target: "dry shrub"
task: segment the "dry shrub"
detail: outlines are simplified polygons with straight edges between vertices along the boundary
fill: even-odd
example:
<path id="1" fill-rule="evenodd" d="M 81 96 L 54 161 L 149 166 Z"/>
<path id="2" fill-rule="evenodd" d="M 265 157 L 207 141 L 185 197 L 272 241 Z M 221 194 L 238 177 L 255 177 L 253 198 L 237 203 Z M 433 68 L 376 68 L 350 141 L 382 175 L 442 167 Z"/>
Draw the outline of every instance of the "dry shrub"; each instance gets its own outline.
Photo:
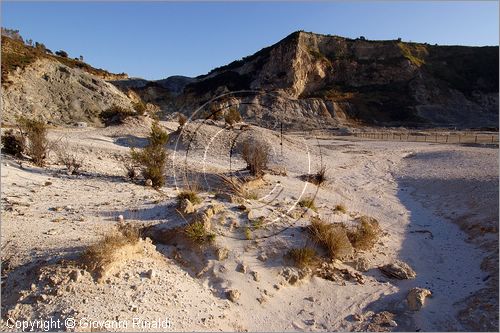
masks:
<path id="1" fill-rule="evenodd" d="M 147 110 L 146 102 L 145 104 L 141 99 L 141 101 L 133 103 L 133 109 L 135 110 L 136 114 L 140 115 L 144 115 Z"/>
<path id="2" fill-rule="evenodd" d="M 177 120 L 178 120 L 179 125 L 181 128 L 185 125 L 187 121 L 187 117 L 183 114 L 179 113 Z"/>
<path id="3" fill-rule="evenodd" d="M 328 170 L 326 166 L 325 167 L 324 165 L 319 168 L 317 172 L 313 174 L 308 174 L 301 177 L 303 179 L 308 182 L 309 182 L 318 186 L 320 186 L 326 183 L 327 179 L 327 174 Z"/>
<path id="4" fill-rule="evenodd" d="M 311 218 L 311 224 L 309 227 L 309 231 L 312 239 L 325 248 L 331 258 L 336 259 L 342 259 L 352 254 L 353 248 L 348 237 L 346 229 L 342 224 L 333 224 L 325 222 L 318 218 Z"/>
<path id="5" fill-rule="evenodd" d="M 348 237 L 354 248 L 362 250 L 368 250 L 372 248 L 378 240 L 380 233 L 380 229 L 378 221 L 371 217 L 363 216 L 359 218 L 359 224 L 354 231 L 348 231 Z"/>
<path id="6" fill-rule="evenodd" d="M 146 179 L 151 179 L 153 188 L 159 188 L 163 186 L 165 182 L 165 166 L 167 158 L 167 153 L 164 147 L 168 140 L 168 136 L 167 132 L 163 130 L 156 120 L 152 125 L 148 145 L 143 149 L 138 151 L 133 148 L 131 150 L 131 157 L 133 161 L 140 165 L 142 175 Z"/>
<path id="7" fill-rule="evenodd" d="M 70 152 L 67 144 L 61 144 L 57 146 L 55 151 L 57 158 L 58 163 L 63 165 L 66 167 L 68 174 L 76 174 L 82 165 L 83 161 L 82 158 L 75 154 Z"/>
<path id="8" fill-rule="evenodd" d="M 294 265 L 300 268 L 308 267 L 314 265 L 317 261 L 317 255 L 316 251 L 312 248 L 308 247 L 303 247 L 301 248 L 294 248 L 288 251 L 286 255 L 289 258 L 293 261 Z"/>
<path id="9" fill-rule="evenodd" d="M 232 107 L 231 107 L 225 115 L 224 118 L 225 122 L 232 127 L 234 124 L 242 121 L 242 118 L 240 114 L 236 108 Z"/>
<path id="10" fill-rule="evenodd" d="M 8 130 L 1 136 L 2 151 L 3 153 L 11 155 L 17 157 L 21 157 L 25 149 L 25 141 L 23 137 L 18 133 L 16 133 L 12 129 Z"/>
<path id="11" fill-rule="evenodd" d="M 34 164 L 38 166 L 44 166 L 46 158 L 48 154 L 50 147 L 50 143 L 47 137 L 47 131 L 48 133 L 47 125 L 42 121 L 22 117 L 18 119 L 18 124 L 20 131 L 22 137 L 28 142 L 26 148 L 26 152 L 28 156 L 32 159 Z"/>
<path id="12" fill-rule="evenodd" d="M 247 164 L 247 168 L 250 172 L 251 175 L 259 177 L 263 175 L 265 170 L 267 169 L 267 164 L 269 159 L 270 147 L 266 142 L 249 137 L 244 140 L 241 144 L 241 155 L 243 159 Z"/>
<path id="13" fill-rule="evenodd" d="M 188 239 L 192 242 L 196 244 L 203 245 L 201 244 L 211 243 L 215 241 L 215 234 L 207 231 L 202 221 L 197 221 L 187 225 L 184 229 L 184 233 Z"/>
<path id="14" fill-rule="evenodd" d="M 187 199 L 193 204 L 198 204 L 204 201 L 200 198 L 199 194 L 201 190 L 200 180 L 198 175 L 194 174 L 189 174 L 187 172 L 183 174 L 183 188 L 177 196 L 178 205 L 183 199 Z"/>
<path id="15" fill-rule="evenodd" d="M 129 161 L 125 161 L 123 165 L 126 173 L 126 177 L 131 180 L 136 179 L 139 175 L 138 173 L 135 165 Z"/>
<path id="16" fill-rule="evenodd" d="M 132 110 L 114 104 L 107 109 L 101 112 L 99 116 L 102 121 L 106 126 L 117 125 L 121 124 L 129 117 L 136 115 L 136 112 Z"/>
<path id="17" fill-rule="evenodd" d="M 317 211 L 317 207 L 315 205 L 314 198 L 308 197 L 304 197 L 306 198 L 302 198 L 298 203 L 299 206 L 301 207 L 310 209 L 314 211 Z"/>
<path id="18" fill-rule="evenodd" d="M 223 185 L 225 185 L 225 190 L 231 194 L 237 195 L 242 198 L 256 200 L 258 197 L 257 193 L 249 190 L 246 185 L 246 182 L 240 178 L 235 176 L 217 175 L 221 180 Z"/>
<path id="19" fill-rule="evenodd" d="M 104 236 L 101 240 L 87 248 L 81 257 L 81 261 L 85 269 L 90 271 L 99 273 L 106 269 L 107 266 L 113 263 L 116 259 L 116 253 L 126 246 L 131 246 L 136 245 L 140 238 L 139 228 L 129 223 L 119 225 L 117 229 Z"/>

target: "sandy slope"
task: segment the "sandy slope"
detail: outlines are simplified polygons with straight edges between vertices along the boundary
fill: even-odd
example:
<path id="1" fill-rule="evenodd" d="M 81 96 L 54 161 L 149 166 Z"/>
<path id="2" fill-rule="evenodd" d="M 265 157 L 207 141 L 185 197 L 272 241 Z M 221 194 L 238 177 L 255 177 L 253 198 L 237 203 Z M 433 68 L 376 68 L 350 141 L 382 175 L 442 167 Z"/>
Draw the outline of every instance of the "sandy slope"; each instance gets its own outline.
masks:
<path id="1" fill-rule="evenodd" d="M 77 282 L 66 279 L 51 284 L 43 276 L 67 277 L 68 273 L 57 261 L 62 258 L 76 258 L 81 251 L 113 226 L 116 216 L 122 214 L 131 222 L 168 228 L 183 222 L 175 210 L 175 186 L 183 182 L 181 175 L 186 165 L 191 172 L 205 170 L 210 185 L 213 173 L 234 170 L 245 165 L 237 156 L 229 159 L 231 133 L 218 126 L 196 127 L 196 145 L 179 141 L 176 154 L 176 178 L 169 174 L 167 187 L 161 192 L 123 180 L 122 162 L 130 144 L 141 145 L 148 127 L 135 125 L 116 128 L 52 131 L 51 137 L 59 138 L 85 158 L 82 175 L 68 177 L 58 165 L 40 169 L 4 158 L 2 166 L 2 263 L 6 279 L 2 297 L 3 325 L 7 317 L 29 319 L 54 317 L 118 321 L 137 317 L 150 320 L 159 317 L 169 317 L 173 330 L 227 330 L 274 331 L 363 330 L 372 313 L 387 310 L 395 313 L 399 330 L 470 330 L 470 321 L 456 315 L 476 292 L 492 293 L 491 281 L 498 283 L 498 258 L 481 270 L 481 263 L 498 245 L 498 230 L 490 229 L 498 224 L 498 207 L 490 205 L 495 196 L 498 204 L 498 149 L 415 143 L 349 141 L 344 138 L 322 139 L 288 136 L 281 148 L 279 135 L 269 130 L 257 130 L 257 134 L 273 145 L 272 166 L 287 167 L 287 176 L 267 175 L 259 193 L 260 202 L 271 202 L 263 207 L 256 201 L 246 203 L 253 213 L 276 217 L 275 221 L 254 232 L 251 240 L 244 240 L 241 233 L 230 229 L 231 220 L 243 227 L 248 223 L 245 215 L 238 211 L 237 204 L 223 203 L 225 211 L 213 225 L 218 234 L 215 246 L 229 249 L 228 259 L 220 261 L 202 251 L 188 251 L 181 246 L 143 243 L 137 255 L 124 261 L 104 283 L 97 283 L 86 273 Z M 279 213 L 294 210 L 294 204 L 304 195 L 315 195 L 319 214 L 326 219 L 350 223 L 356 216 L 369 215 L 378 219 L 385 234 L 373 250 L 359 255 L 369 259 L 372 268 L 364 274 L 365 283 L 328 281 L 315 276 L 293 285 L 285 283 L 281 272 L 285 266 L 283 255 L 290 247 L 310 244 L 300 227 L 308 225 L 308 218 L 289 219 Z M 407 261 L 417 272 L 416 280 L 398 281 L 385 277 L 375 268 L 397 259 Z M 434 294 L 419 313 L 408 312 L 404 300 L 409 289 L 416 286 L 430 288 Z M 299 176 L 315 169 L 321 160 L 329 167 L 331 183 L 319 189 L 302 181 Z M 465 233 L 454 223 L 466 214 L 473 216 L 472 223 L 490 228 L 479 233 Z M 218 203 L 212 189 L 203 194 L 205 206 Z M 473 319 L 482 315 L 494 322 L 494 315 L 482 309 L 466 315 Z M 242 296 L 234 303 L 226 299 L 227 289 L 237 289 Z M 333 207 L 341 202 L 347 206 L 348 214 L 335 213 Z M 473 192 L 474 204 L 469 205 L 473 187 L 478 185 L 484 190 Z M 240 262 L 248 267 L 244 274 L 235 269 Z M 480 237 L 490 237 L 489 247 L 478 247 L 484 241 Z M 175 149 L 177 137 L 173 136 L 168 149 Z M 495 293 L 492 307 L 498 309 L 498 298 Z M 164 123 L 171 131 L 177 127 L 172 123 Z M 63 207 L 62 211 L 51 211 L 55 207 Z"/>

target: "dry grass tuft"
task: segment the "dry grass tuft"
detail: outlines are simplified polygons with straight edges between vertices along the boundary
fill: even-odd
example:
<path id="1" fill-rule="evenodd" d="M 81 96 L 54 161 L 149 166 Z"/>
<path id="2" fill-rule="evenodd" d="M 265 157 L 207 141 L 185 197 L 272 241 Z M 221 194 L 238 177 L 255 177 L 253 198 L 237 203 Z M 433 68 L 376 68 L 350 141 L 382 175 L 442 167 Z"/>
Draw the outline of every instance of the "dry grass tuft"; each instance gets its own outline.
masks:
<path id="1" fill-rule="evenodd" d="M 310 209 L 314 211 L 317 211 L 317 207 L 315 205 L 314 198 L 308 197 L 304 197 L 306 198 L 302 198 L 298 203 L 299 206 L 301 207 Z"/>
<path id="2" fill-rule="evenodd" d="M 363 216 L 359 218 L 359 224 L 354 231 L 348 231 L 348 237 L 354 248 L 362 250 L 369 250 L 375 245 L 379 238 L 380 234 L 380 229 L 378 221 L 371 217 Z"/>
<path id="3" fill-rule="evenodd" d="M 313 266 L 317 261 L 317 255 L 316 251 L 312 248 L 308 247 L 304 247 L 300 248 L 294 248 L 288 251 L 286 255 L 289 258 L 293 261 L 295 266 L 301 268 Z"/>
<path id="4" fill-rule="evenodd" d="M 302 179 L 318 186 L 321 186 L 327 182 L 328 178 L 327 179 L 327 174 L 328 170 L 326 166 L 322 165 L 318 170 L 317 172 L 313 174 L 309 174 L 301 176 Z"/>
<path id="5" fill-rule="evenodd" d="M 246 182 L 240 178 L 236 177 L 237 176 L 232 177 L 224 175 L 218 175 L 219 179 L 221 180 L 223 185 L 225 185 L 225 189 L 231 194 L 233 194 L 242 198 L 255 200 L 258 199 L 258 195 L 255 191 L 250 191 L 246 185 Z"/>
<path id="6" fill-rule="evenodd" d="M 140 240 L 140 230 L 134 225 L 127 223 L 118 226 L 118 229 L 111 232 L 103 237 L 101 240 L 87 248 L 87 250 L 81 255 L 81 261 L 85 269 L 94 272 L 102 272 L 111 264 L 116 260 L 116 253 L 126 246 L 133 246 Z"/>
<path id="7" fill-rule="evenodd" d="M 309 230 L 311 238 L 327 250 L 329 256 L 333 259 L 342 259 L 352 254 L 353 248 L 348 237 L 346 229 L 342 224 L 333 224 L 325 222 L 316 217 L 311 219 L 311 225 L 309 226 Z"/>
<path id="8" fill-rule="evenodd" d="M 60 144 L 56 147 L 55 151 L 57 158 L 58 163 L 65 166 L 68 174 L 76 174 L 79 170 L 83 163 L 83 159 L 79 156 L 74 153 L 70 152 L 68 144 Z"/>
<path id="9" fill-rule="evenodd" d="M 193 190 L 182 190 L 177 196 L 178 205 L 182 200 L 187 199 L 193 204 L 196 205 L 196 204 L 200 204 L 203 200 L 199 197 L 198 192 L 197 192 Z"/>

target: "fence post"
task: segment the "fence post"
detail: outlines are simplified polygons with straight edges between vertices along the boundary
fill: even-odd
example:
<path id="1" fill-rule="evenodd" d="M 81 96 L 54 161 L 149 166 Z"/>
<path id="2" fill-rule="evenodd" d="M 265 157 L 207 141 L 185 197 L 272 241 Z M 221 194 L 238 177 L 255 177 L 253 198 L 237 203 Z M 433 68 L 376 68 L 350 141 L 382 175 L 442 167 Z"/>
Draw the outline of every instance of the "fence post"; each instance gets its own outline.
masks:
<path id="1" fill-rule="evenodd" d="M 448 143 L 448 134 L 446 137 L 446 143 Z"/>
<path id="2" fill-rule="evenodd" d="M 458 142 L 461 143 L 461 136 L 462 135 L 458 134 Z"/>
<path id="3" fill-rule="evenodd" d="M 478 136 L 476 134 L 475 136 L 475 143 L 477 143 L 477 140 Z"/>
<path id="4" fill-rule="evenodd" d="M 436 144 L 438 140 L 437 138 L 438 136 L 436 132 L 435 135 L 435 140 Z"/>
<path id="5" fill-rule="evenodd" d="M 424 141 L 426 142 L 427 135 L 424 135 Z"/>
<path id="6" fill-rule="evenodd" d="M 492 144 L 494 141 L 494 136 L 492 134 L 491 139 Z"/>

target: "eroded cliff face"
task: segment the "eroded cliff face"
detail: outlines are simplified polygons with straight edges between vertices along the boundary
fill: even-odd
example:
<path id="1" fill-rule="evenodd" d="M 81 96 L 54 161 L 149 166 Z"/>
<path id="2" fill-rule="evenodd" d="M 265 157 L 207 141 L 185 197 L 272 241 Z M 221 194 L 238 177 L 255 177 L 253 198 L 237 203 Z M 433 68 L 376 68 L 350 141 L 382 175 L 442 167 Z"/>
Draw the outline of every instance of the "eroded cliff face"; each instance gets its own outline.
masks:
<path id="1" fill-rule="evenodd" d="M 152 96 L 168 112 L 181 112 L 191 114 L 206 102 L 217 99 L 205 108 L 222 109 L 232 106 L 238 107 L 244 117 L 253 118 L 261 125 L 271 127 L 278 118 L 288 126 L 336 126 L 340 124 L 362 124 L 390 126 L 417 126 L 432 127 L 439 126 L 468 127 L 498 127 L 498 47 L 431 46 L 427 44 L 405 43 L 397 40 L 381 41 L 354 40 L 340 37 L 301 32 L 296 32 L 274 45 L 263 49 L 255 54 L 214 70 L 185 83 L 184 87 L 173 94 L 152 86 L 147 93 L 139 93 L 146 100 Z M 226 94 L 231 94 L 232 102 L 227 104 L 228 96 L 215 98 Z M 251 90 L 247 95 L 233 92 Z M 265 105 L 256 105 L 263 100 L 267 101 Z"/>
<path id="2" fill-rule="evenodd" d="M 128 108 L 132 107 L 131 102 L 136 96 L 130 98 L 113 85 L 99 77 L 77 68 L 71 68 L 63 64 L 49 59 L 42 58 L 35 61 L 23 69 L 20 68 L 9 74 L 9 86 L 2 89 L 2 118 L 3 124 L 14 124 L 16 116 L 22 116 L 35 117 L 54 124 L 69 124 L 80 121 L 99 124 L 99 114 L 114 104 Z"/>

